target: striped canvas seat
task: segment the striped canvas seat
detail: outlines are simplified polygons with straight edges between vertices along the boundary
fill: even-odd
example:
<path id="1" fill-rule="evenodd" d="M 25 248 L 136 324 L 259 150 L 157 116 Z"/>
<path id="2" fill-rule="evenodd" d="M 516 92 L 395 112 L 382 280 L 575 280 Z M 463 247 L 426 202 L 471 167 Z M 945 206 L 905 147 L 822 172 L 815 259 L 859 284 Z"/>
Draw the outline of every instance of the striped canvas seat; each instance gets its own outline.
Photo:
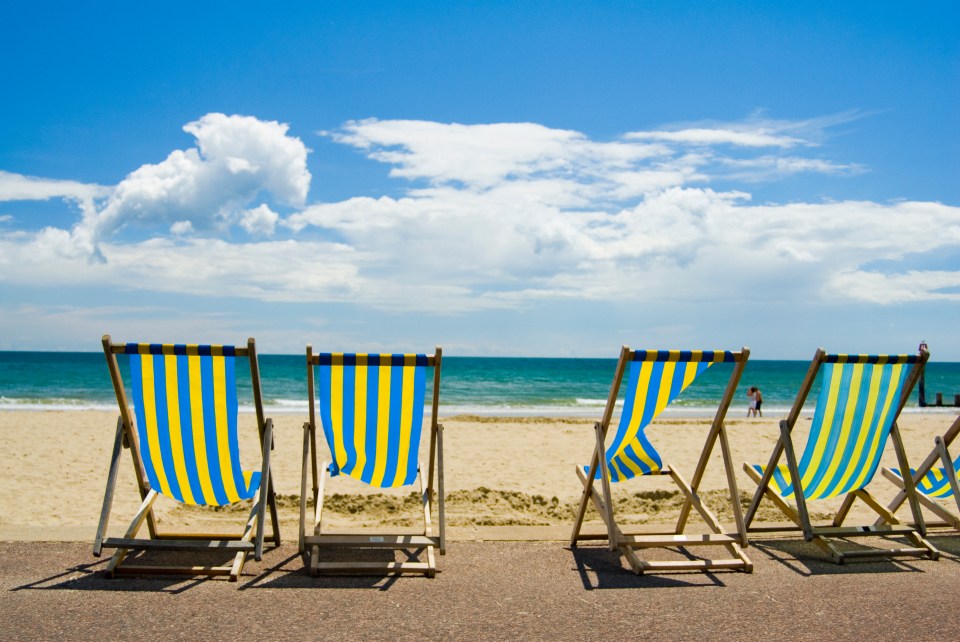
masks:
<path id="1" fill-rule="evenodd" d="M 740 351 L 664 350 L 633 350 L 623 345 L 602 418 L 594 426 L 595 444 L 590 464 L 576 468 L 583 490 L 570 541 L 572 547 L 582 540 L 607 539 L 611 550 L 620 550 L 636 573 L 685 570 L 703 570 L 729 569 L 750 572 L 753 565 L 742 549 L 747 544 L 735 477 L 730 466 L 731 457 L 724 419 L 749 357 L 749 348 Z M 706 370 L 716 363 L 732 363 L 728 381 L 707 434 L 699 460 L 689 483 L 674 466 L 667 465 L 646 434 L 646 427 L 686 390 Z M 617 524 L 611 484 L 652 475 L 668 475 L 685 498 L 675 528 L 669 532 L 626 532 Z M 718 442 L 721 449 L 728 487 L 730 507 L 737 525 L 736 533 L 728 532 L 697 493 L 714 447 Z M 646 559 L 637 554 L 637 549 L 673 549 L 683 547 L 685 560 Z M 589 504 L 596 509 L 606 528 L 606 535 L 582 532 Z M 688 517 L 695 512 L 709 529 L 707 533 L 685 534 Z M 615 433 L 610 427 L 625 375 L 626 384 L 621 415 Z M 699 558 L 691 549 L 726 549 L 727 558 Z"/>
<path id="2" fill-rule="evenodd" d="M 381 572 L 389 574 L 422 573 L 432 578 L 436 572 L 435 549 L 445 554 L 442 426 L 437 422 L 442 351 L 439 345 L 433 355 L 417 354 L 315 353 L 309 344 L 306 349 L 309 419 L 304 425 L 303 458 L 301 485 L 299 550 L 310 573 Z M 419 479 L 423 527 L 416 532 L 383 532 L 378 526 L 333 533 L 323 527 L 324 496 L 328 480 L 332 486 L 336 477 L 349 477 L 390 494 L 390 490 L 415 484 Z M 332 461 L 318 467 L 317 434 L 322 430 Z M 382 549 L 379 561 L 364 560 L 358 549 Z M 422 432 L 429 433 L 429 447 L 423 450 L 428 467 L 421 469 L 420 458 Z M 428 371 L 432 371 L 433 397 L 427 402 L 426 389 Z M 311 520 L 307 513 L 307 505 L 311 496 L 315 510 Z M 437 506 L 437 535 L 434 534 L 433 505 Z M 403 557 L 394 559 L 400 550 Z M 328 555 L 335 548 L 337 555 Z"/>
<path id="3" fill-rule="evenodd" d="M 252 498 L 260 486 L 261 472 L 241 470 L 237 424 L 238 405 L 235 376 L 235 348 L 231 346 L 141 344 L 127 343 L 123 352 L 129 356 L 134 408 L 143 464 L 151 488 L 183 504 L 226 505 Z"/>
<path id="4" fill-rule="evenodd" d="M 427 361 L 426 355 L 380 354 L 340 354 L 322 353 L 317 355 L 318 399 L 324 434 L 333 459 L 330 468 L 331 475 L 344 474 L 376 487 L 392 487 L 410 485 L 416 481 L 423 416 Z"/>
<path id="5" fill-rule="evenodd" d="M 822 383 L 806 446 L 798 464 L 805 499 L 824 499 L 841 495 L 866 487 L 875 475 L 896 414 L 909 366 L 917 361 L 916 355 L 870 356 L 828 355 L 822 373 Z M 783 497 L 790 497 L 796 492 L 788 465 L 777 465 L 771 479 L 771 488 Z M 763 476 L 766 466 L 753 464 L 753 469 Z"/>
<path id="6" fill-rule="evenodd" d="M 273 443 L 273 422 L 264 416 L 255 341 L 251 337 L 245 346 L 181 344 L 115 343 L 105 334 L 102 343 L 120 412 L 102 511 L 92 552 L 99 557 L 104 547 L 117 549 L 106 568 L 107 575 L 138 574 L 227 575 L 236 582 L 250 553 L 260 561 L 264 540 L 280 545 L 278 513 L 270 476 L 270 453 Z M 252 499 L 249 517 L 241 532 L 218 534 L 161 532 L 153 505 L 161 495 L 185 505 L 224 506 Z M 238 359 L 248 364 L 260 449 L 260 471 L 243 470 L 240 459 L 236 373 Z M 106 537 L 123 447 L 130 450 L 142 503 L 123 537 Z M 229 551 L 234 556 L 230 564 L 157 565 L 125 564 L 125 559 L 130 551 L 186 551 L 198 555 L 215 551 Z M 128 365 L 130 394 L 123 380 L 120 360 Z M 265 535 L 266 510 L 269 506 L 272 533 Z M 148 536 L 137 536 L 146 523 Z"/>
<path id="7" fill-rule="evenodd" d="M 925 507 L 944 521 L 929 525 L 936 526 L 949 526 L 960 531 L 960 481 L 957 476 L 957 472 L 960 468 L 960 458 L 954 459 L 951 453 L 951 446 L 960 433 L 960 416 L 958 416 L 944 434 L 934 438 L 935 447 L 916 469 L 910 468 L 910 476 L 915 483 L 919 501 Z M 881 473 L 900 489 L 887 508 L 892 512 L 896 512 L 906 499 L 905 482 L 900 468 L 884 468 Z M 954 502 L 942 503 L 934 500 L 950 499 Z M 947 506 L 952 503 L 952 507 Z"/>
<path id="8" fill-rule="evenodd" d="M 612 441 L 605 453 L 611 481 L 618 482 L 640 475 L 658 474 L 663 467 L 662 459 L 645 433 L 645 428 L 701 374 L 715 362 L 732 362 L 734 357 L 731 351 L 671 351 L 639 350 L 634 352 L 629 365 L 628 383 L 625 392 L 624 403 L 619 425 Z M 595 478 L 599 479 L 600 471 L 599 466 L 595 473 Z"/>
<path id="9" fill-rule="evenodd" d="M 874 478 L 887 443 L 892 445 L 901 469 L 909 469 L 897 420 L 929 357 L 924 349 L 917 355 L 827 354 L 822 348 L 817 350 L 787 418 L 780 422 L 780 436 L 766 465 L 744 463 L 744 470 L 758 486 L 744 519 L 748 530 L 767 532 L 801 530 L 806 540 L 815 543 L 836 563 L 863 558 L 926 557 L 937 560 L 939 553 L 924 537 L 919 495 L 911 482 L 907 483 L 904 496 L 909 498 L 917 527 L 903 524 L 868 491 L 867 487 Z M 794 432 L 807 398 L 818 376 L 822 382 L 803 453 L 798 458 L 794 443 Z M 806 502 L 843 496 L 842 501 L 831 523 L 815 526 Z M 839 547 L 835 539 L 852 537 L 902 537 L 911 544 L 903 547 Z M 750 527 L 763 498 L 769 499 L 795 526 L 772 524 Z M 873 525 L 843 525 L 858 498 L 879 516 Z"/>
<path id="10" fill-rule="evenodd" d="M 939 467 L 935 467 L 928 471 L 916 484 L 916 489 L 920 492 L 929 497 L 936 498 L 947 498 L 954 495 L 952 485 L 950 484 L 949 473 L 945 468 Z M 960 467 L 960 457 L 954 462 L 953 473 L 955 476 L 957 471 Z M 897 476 L 903 478 L 899 469 L 894 468 L 890 471 Z M 916 475 L 917 469 L 911 469 L 911 475 Z"/>

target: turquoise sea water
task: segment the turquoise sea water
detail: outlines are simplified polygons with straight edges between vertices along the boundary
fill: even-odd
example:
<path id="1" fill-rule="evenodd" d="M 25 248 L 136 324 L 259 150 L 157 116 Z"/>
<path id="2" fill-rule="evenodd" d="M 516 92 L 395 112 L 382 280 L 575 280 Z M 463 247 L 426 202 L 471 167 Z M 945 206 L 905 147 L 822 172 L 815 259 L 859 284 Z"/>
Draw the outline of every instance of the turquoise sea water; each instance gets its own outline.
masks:
<path id="1" fill-rule="evenodd" d="M 561 359 L 460 357 L 444 355 L 441 384 L 441 416 L 465 414 L 492 415 L 600 417 L 616 366 L 616 359 Z M 116 405 L 103 353 L 0 352 L 0 409 L 36 410 L 43 409 L 114 409 Z M 755 385 L 761 388 L 764 398 L 763 413 L 775 416 L 784 415 L 791 405 L 810 362 L 750 360 L 728 416 L 735 417 L 746 411 L 746 388 Z M 259 355 L 264 400 L 268 413 L 307 413 L 306 369 L 303 355 Z M 714 365 L 667 410 L 672 414 L 705 415 L 711 413 L 721 397 L 731 365 Z M 960 392 L 960 363 L 930 362 L 927 367 L 926 392 L 928 403 L 938 391 L 950 403 Z M 241 400 L 250 398 L 248 373 L 238 367 Z M 916 389 L 907 412 L 919 411 Z M 816 384 L 807 405 L 811 411 L 818 388 Z M 925 409 L 924 412 L 956 412 L 960 410 Z"/>

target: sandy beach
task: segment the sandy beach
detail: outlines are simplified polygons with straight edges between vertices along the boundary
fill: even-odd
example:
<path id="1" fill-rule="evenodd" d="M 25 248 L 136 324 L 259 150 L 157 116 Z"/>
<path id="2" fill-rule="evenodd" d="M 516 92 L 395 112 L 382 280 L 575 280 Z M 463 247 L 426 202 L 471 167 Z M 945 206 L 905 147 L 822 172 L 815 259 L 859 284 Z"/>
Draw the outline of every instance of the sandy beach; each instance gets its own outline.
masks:
<path id="1" fill-rule="evenodd" d="M 515 539 L 562 539 L 567 536 L 581 488 L 573 467 L 588 462 L 594 440 L 591 419 L 451 417 L 443 419 L 448 535 L 451 540 Z M 107 411 L 0 411 L 0 432 L 6 445 L 0 457 L 0 540 L 92 541 L 99 516 L 117 415 Z M 343 495 L 328 501 L 324 524 L 346 527 L 369 523 L 414 524 L 417 516 L 410 488 L 384 493 L 342 477 L 335 479 L 327 492 Z M 280 498 L 282 535 L 288 541 L 297 535 L 303 415 L 281 413 L 275 416 L 274 480 Z M 669 477 L 639 479 L 615 487 L 618 517 L 623 523 L 669 526 L 680 505 Z M 709 426 L 707 419 L 664 419 L 649 428 L 651 439 L 669 463 L 690 479 Z M 754 486 L 741 469 L 743 461 L 765 462 L 776 440 L 779 416 L 758 419 L 728 418 L 727 423 L 741 497 L 753 493 Z M 915 465 L 932 449 L 934 436 L 943 432 L 955 417 L 945 413 L 904 413 L 899 424 L 911 463 Z M 165 500 L 157 505 L 160 524 L 198 530 L 222 529 L 243 519 L 242 510 L 187 509 Z M 110 535 L 120 535 L 139 503 L 130 457 L 125 452 L 110 527 Z M 721 460 L 717 448 L 702 486 L 705 499 L 731 528 Z M 253 415 L 241 413 L 242 457 L 246 468 L 259 468 Z M 869 488 L 883 501 L 893 497 L 895 488 L 878 474 Z M 827 513 L 837 505 L 828 500 L 811 506 L 815 513 Z M 759 518 L 783 521 L 767 502 Z M 883 465 L 894 465 L 895 455 L 889 446 L 884 456 Z M 588 528 L 600 526 L 596 514 L 588 513 Z M 802 432 L 810 423 L 803 417 L 797 428 Z M 859 514 L 870 515 L 859 505 L 850 519 Z"/>

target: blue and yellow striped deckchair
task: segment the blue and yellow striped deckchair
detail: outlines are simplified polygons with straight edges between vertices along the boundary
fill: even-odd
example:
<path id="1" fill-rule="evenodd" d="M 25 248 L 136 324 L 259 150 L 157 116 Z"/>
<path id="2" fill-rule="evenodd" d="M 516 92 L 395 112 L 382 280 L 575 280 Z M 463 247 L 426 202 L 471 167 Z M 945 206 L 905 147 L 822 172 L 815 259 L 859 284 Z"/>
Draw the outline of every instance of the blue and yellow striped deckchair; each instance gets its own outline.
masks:
<path id="1" fill-rule="evenodd" d="M 279 533 L 275 500 L 269 477 L 269 456 L 272 443 L 272 420 L 263 417 L 255 342 L 251 338 L 246 347 L 211 345 L 153 344 L 132 343 L 113 344 L 107 334 L 102 342 L 120 410 L 116 439 L 101 519 L 93 551 L 98 557 L 104 546 L 117 549 L 107 568 L 108 576 L 117 573 L 180 572 L 188 574 L 227 575 L 236 580 L 250 551 L 257 560 L 261 558 L 266 505 L 270 505 L 273 534 L 267 538 L 279 546 Z M 152 506 L 160 494 L 185 505 L 222 506 L 253 499 L 253 508 L 243 533 L 235 535 L 158 534 Z M 244 356 L 249 362 L 262 454 L 262 470 L 245 472 L 240 463 L 235 361 Z M 143 503 L 124 538 L 105 538 L 122 445 L 130 447 Z M 169 567 L 121 566 L 129 550 L 208 550 L 214 548 L 235 552 L 231 565 L 206 567 Z M 129 367 L 133 410 L 131 414 L 117 356 L 125 356 Z M 148 523 L 149 539 L 135 539 L 144 521 Z"/>
<path id="2" fill-rule="evenodd" d="M 607 539 L 611 550 L 620 549 L 636 573 L 690 569 L 707 570 L 724 568 L 752 571 L 752 564 L 740 548 L 746 541 L 724 419 L 749 356 L 749 349 L 743 348 L 740 352 L 722 351 L 681 351 L 633 350 L 623 346 L 602 420 L 595 424 L 596 444 L 590 466 L 576 468 L 584 488 L 571 539 L 571 546 L 588 539 Z M 733 363 L 726 388 L 715 415 L 691 483 L 687 483 L 673 467 L 667 466 L 645 433 L 646 427 L 700 375 L 715 363 Z M 613 509 L 611 483 L 649 475 L 670 475 L 686 498 L 676 528 L 670 533 L 627 534 L 616 525 Z M 737 534 L 726 533 L 719 521 L 700 499 L 698 489 L 714 446 L 719 438 L 721 446 L 731 505 L 738 527 Z M 676 561 L 650 561 L 639 558 L 634 549 L 701 546 L 722 544 L 732 556 L 728 559 L 687 559 Z M 607 527 L 604 535 L 581 534 L 581 530 L 587 507 L 591 500 Z M 606 440 L 624 374 L 628 375 L 620 421 L 608 447 Z M 708 534 L 684 534 L 690 509 L 696 509 L 712 532 Z M 594 480 L 600 480 L 603 495 L 594 488 Z"/>
<path id="3" fill-rule="evenodd" d="M 442 427 L 437 420 L 442 351 L 438 346 L 434 354 L 364 354 L 316 353 L 307 345 L 307 362 L 310 419 L 304 426 L 303 466 L 301 484 L 300 551 L 311 573 L 352 572 L 423 573 L 433 578 L 436 571 L 434 547 L 445 553 L 442 447 Z M 343 474 L 377 488 L 394 488 L 412 485 L 420 478 L 424 525 L 422 532 L 402 534 L 333 534 L 322 531 L 323 496 L 326 478 Z M 321 550 L 329 547 L 352 548 L 377 548 L 426 552 L 427 561 L 349 562 L 320 561 Z M 433 369 L 433 391 L 430 417 L 429 468 L 425 479 L 420 470 L 419 453 L 424 420 L 425 392 L 429 369 Z M 317 414 L 333 462 L 317 468 Z M 312 473 L 315 512 L 311 529 L 306 514 L 308 468 Z M 438 535 L 433 536 L 431 516 L 435 471 L 437 480 Z"/>
<path id="4" fill-rule="evenodd" d="M 781 436 L 767 465 L 744 464 L 745 471 L 759 485 L 746 516 L 748 530 L 765 532 L 797 529 L 778 527 L 750 527 L 762 498 L 767 495 L 802 530 L 807 541 L 813 541 L 838 563 L 857 557 L 929 556 L 936 559 L 937 551 L 913 529 L 902 525 L 865 489 L 877 472 L 886 442 L 891 440 L 901 465 L 905 467 L 906 458 L 896 421 L 928 357 L 926 352 L 916 355 L 861 355 L 827 354 L 821 348 L 816 354 L 788 418 L 780 422 Z M 806 445 L 799 461 L 795 454 L 791 433 L 819 370 L 822 374 L 821 386 Z M 875 548 L 841 551 L 827 537 L 901 535 L 910 540 L 915 546 L 895 549 Z M 805 502 L 840 497 L 844 498 L 831 526 L 814 527 L 811 523 Z M 881 516 L 882 526 L 846 527 L 842 525 L 856 498 L 860 498 Z M 908 484 L 912 508 L 918 517 L 919 509 L 912 484 Z M 778 464 L 780 455 L 785 452 L 787 464 Z M 796 501 L 796 510 L 789 504 L 788 500 Z"/>
<path id="5" fill-rule="evenodd" d="M 911 475 L 916 488 L 919 502 L 942 519 L 943 524 L 926 523 L 927 526 L 949 526 L 960 531 L 960 485 L 957 473 L 960 468 L 960 457 L 954 460 L 949 450 L 951 444 L 960 432 L 960 415 L 943 435 L 935 437 L 935 447 L 916 470 L 911 469 Z M 903 476 L 900 469 L 882 468 L 882 474 L 901 489 L 888 506 L 888 510 L 895 513 L 907 498 Z M 953 498 L 959 512 L 953 512 L 935 500 L 947 500 Z M 939 462 L 941 467 L 934 466 Z"/>

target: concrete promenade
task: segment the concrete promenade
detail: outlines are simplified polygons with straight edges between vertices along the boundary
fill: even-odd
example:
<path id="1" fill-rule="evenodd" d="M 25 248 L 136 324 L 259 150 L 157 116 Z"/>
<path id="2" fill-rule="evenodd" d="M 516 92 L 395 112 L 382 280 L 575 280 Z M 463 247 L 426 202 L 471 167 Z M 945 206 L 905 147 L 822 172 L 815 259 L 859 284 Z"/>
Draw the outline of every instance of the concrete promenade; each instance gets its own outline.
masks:
<path id="1" fill-rule="evenodd" d="M 218 579 L 131 578 L 108 580 L 102 574 L 106 558 L 93 559 L 88 543 L 5 542 L 0 549 L 0 625 L 6 640 L 332 639 L 339 640 L 736 640 L 855 640 L 956 639 L 960 634 L 960 617 L 955 600 L 960 582 L 960 537 L 932 536 L 932 541 L 944 552 L 940 561 L 916 560 L 832 565 L 813 547 L 795 539 L 756 542 L 748 550 L 756 572 L 689 573 L 638 577 L 628 571 L 618 556 L 597 545 L 571 549 L 561 542 L 454 541 L 438 563 L 441 571 L 436 578 L 308 577 L 293 544 L 267 550 L 261 563 L 249 562 L 237 584 Z"/>

